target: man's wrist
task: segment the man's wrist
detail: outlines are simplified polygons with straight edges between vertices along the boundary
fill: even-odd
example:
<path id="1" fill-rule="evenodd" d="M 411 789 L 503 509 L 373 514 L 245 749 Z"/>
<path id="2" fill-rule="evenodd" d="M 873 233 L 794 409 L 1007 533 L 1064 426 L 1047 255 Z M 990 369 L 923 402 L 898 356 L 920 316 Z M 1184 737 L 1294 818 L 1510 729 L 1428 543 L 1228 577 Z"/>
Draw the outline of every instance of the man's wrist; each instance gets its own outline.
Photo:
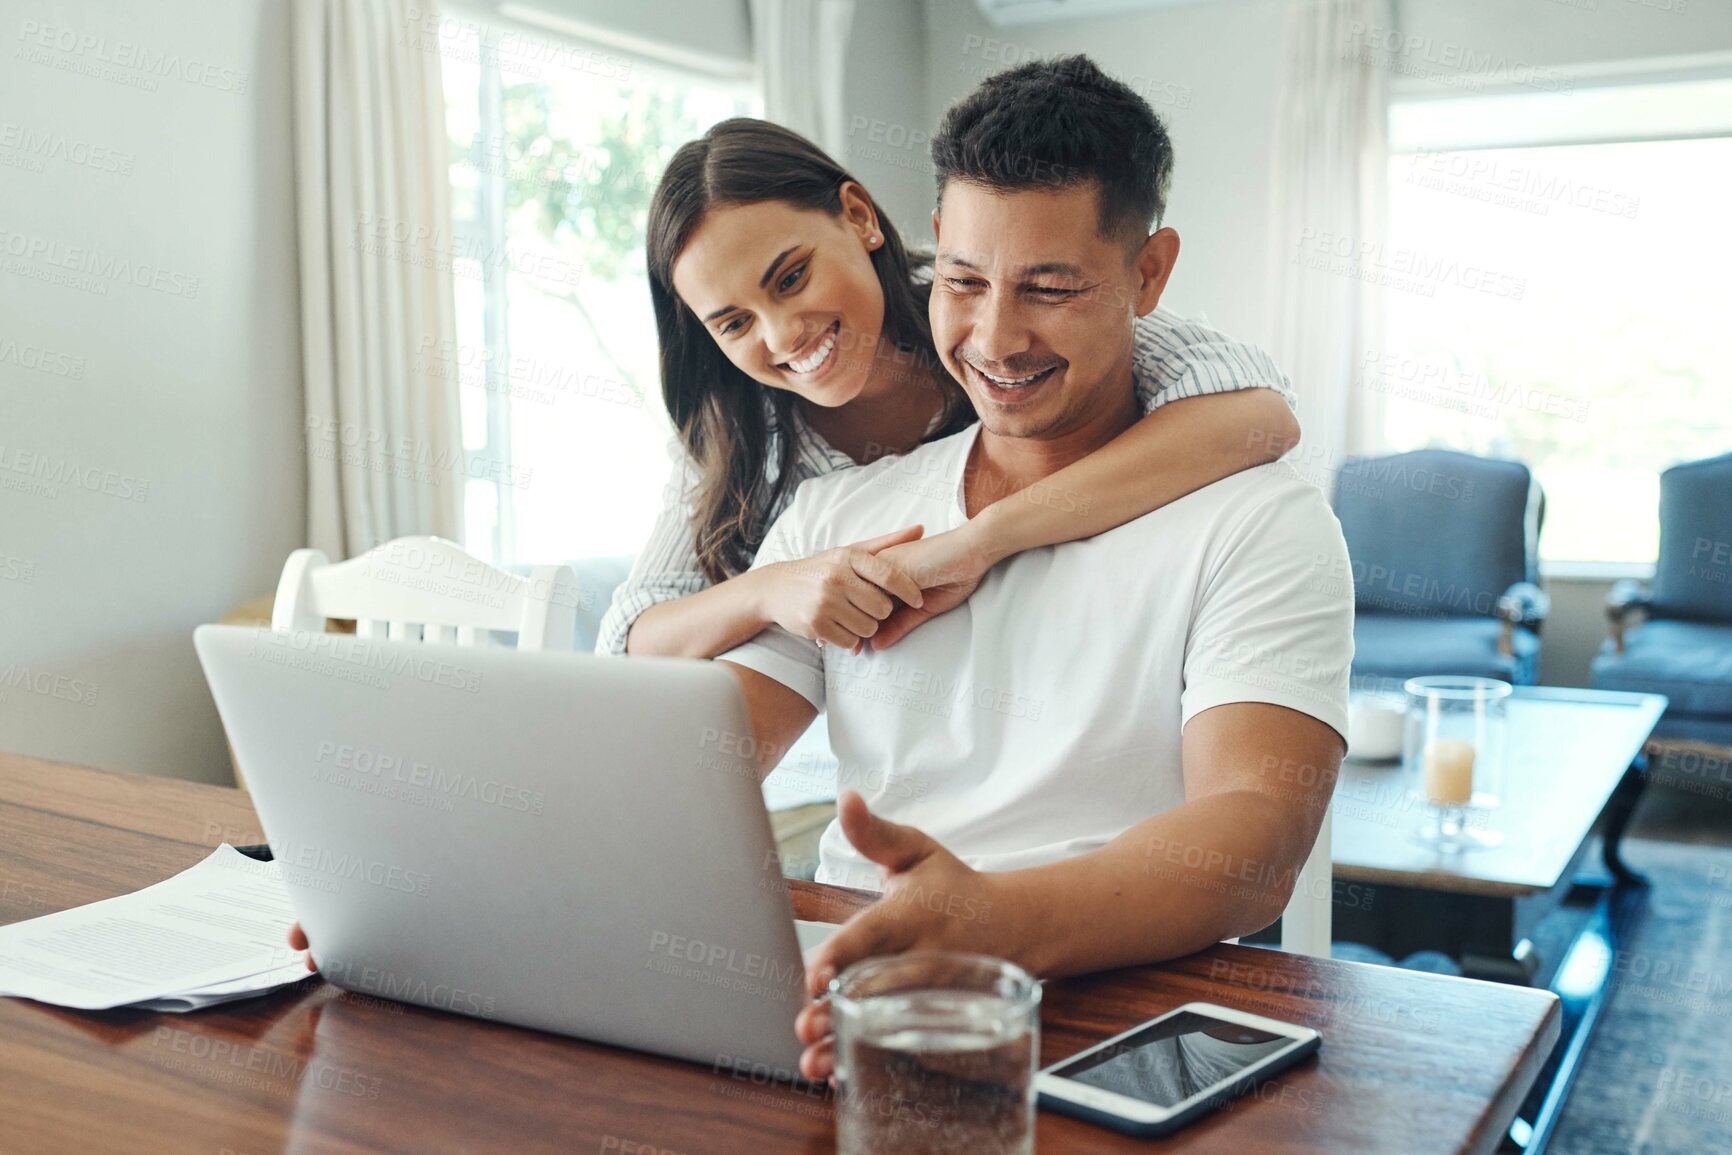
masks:
<path id="1" fill-rule="evenodd" d="M 1055 973 L 1063 973 L 1063 932 L 1055 923 L 1056 912 L 1048 908 L 1042 897 L 1044 892 L 1030 871 L 1018 871 L 985 874 L 989 884 L 991 919 L 997 925 L 996 932 L 988 937 L 1001 957 L 1018 965 L 1036 978 Z"/>

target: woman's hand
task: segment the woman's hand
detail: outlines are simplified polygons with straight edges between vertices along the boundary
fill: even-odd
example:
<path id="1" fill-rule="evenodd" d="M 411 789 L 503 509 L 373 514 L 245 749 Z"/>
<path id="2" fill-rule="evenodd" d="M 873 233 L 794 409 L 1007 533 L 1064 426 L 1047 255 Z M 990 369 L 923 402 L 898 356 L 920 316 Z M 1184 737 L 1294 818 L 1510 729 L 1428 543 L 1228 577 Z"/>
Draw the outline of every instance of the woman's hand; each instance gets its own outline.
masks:
<path id="1" fill-rule="evenodd" d="M 964 602 L 976 589 L 993 562 L 988 551 L 979 539 L 976 519 L 957 528 L 932 536 L 883 548 L 877 558 L 909 576 L 922 589 L 923 601 L 899 606 L 880 625 L 870 644 L 874 651 L 887 649 L 920 625 Z"/>
<path id="2" fill-rule="evenodd" d="M 289 932 L 288 939 L 290 946 L 296 950 L 308 950 L 309 952 L 305 959 L 307 967 L 310 971 L 317 971 L 317 966 L 310 952 L 310 944 L 304 931 L 297 920 L 292 926 Z"/>
<path id="3" fill-rule="evenodd" d="M 898 608 L 896 598 L 906 606 L 919 607 L 924 599 L 920 585 L 903 570 L 884 561 L 880 551 L 918 539 L 924 527 L 914 526 L 866 541 L 828 550 L 804 559 L 768 564 L 755 572 L 759 586 L 758 599 L 764 618 L 799 636 L 856 652 Z"/>

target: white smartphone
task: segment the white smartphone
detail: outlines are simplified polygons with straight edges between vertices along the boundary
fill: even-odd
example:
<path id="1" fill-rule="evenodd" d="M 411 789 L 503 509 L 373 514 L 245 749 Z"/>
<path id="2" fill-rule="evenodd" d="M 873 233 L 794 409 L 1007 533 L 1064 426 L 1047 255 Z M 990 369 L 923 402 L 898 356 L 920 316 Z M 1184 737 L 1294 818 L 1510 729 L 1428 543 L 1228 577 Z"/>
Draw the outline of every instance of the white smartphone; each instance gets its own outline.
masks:
<path id="1" fill-rule="evenodd" d="M 1322 1037 L 1316 1030 L 1208 1003 L 1193 1002 L 1133 1028 L 1039 1072 L 1036 1082 L 1040 1106 L 1137 1136 L 1161 1135 L 1174 1131 L 1248 1089 L 1259 1080 L 1290 1066 L 1319 1049 Z"/>

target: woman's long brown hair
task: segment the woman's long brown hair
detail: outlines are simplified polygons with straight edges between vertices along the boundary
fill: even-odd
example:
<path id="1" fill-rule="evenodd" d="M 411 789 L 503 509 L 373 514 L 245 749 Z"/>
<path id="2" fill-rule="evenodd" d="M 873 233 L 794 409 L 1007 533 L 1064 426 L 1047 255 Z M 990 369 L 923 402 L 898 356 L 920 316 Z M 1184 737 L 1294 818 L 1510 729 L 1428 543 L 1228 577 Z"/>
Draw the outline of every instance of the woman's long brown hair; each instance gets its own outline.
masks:
<path id="1" fill-rule="evenodd" d="M 714 208 L 772 201 L 840 215 L 842 184 L 855 179 L 812 142 L 790 130 L 763 120 L 736 118 L 722 121 L 675 153 L 654 194 L 647 223 L 647 266 L 659 341 L 663 397 L 672 420 L 701 477 L 693 502 L 693 536 L 702 571 L 715 584 L 747 570 L 769 526 L 770 516 L 793 486 L 797 446 L 793 393 L 764 386 L 729 362 L 700 321 L 674 292 L 672 267 L 707 213 Z M 974 420 L 973 409 L 934 355 L 927 310 L 931 284 L 915 280 L 914 269 L 927 259 L 909 255 L 892 223 L 880 213 L 878 224 L 885 243 L 870 253 L 885 302 L 882 336 L 907 360 L 909 381 L 937 381 L 945 394 L 944 413 L 934 437 L 956 431 Z"/>

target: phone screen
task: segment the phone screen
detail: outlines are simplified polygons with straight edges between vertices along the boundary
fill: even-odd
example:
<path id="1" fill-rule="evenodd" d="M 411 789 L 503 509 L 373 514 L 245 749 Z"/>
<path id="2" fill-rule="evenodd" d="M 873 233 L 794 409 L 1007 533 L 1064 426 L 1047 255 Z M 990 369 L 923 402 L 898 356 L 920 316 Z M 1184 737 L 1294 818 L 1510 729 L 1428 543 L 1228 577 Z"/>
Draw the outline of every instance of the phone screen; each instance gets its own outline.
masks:
<path id="1" fill-rule="evenodd" d="M 1285 1048 L 1298 1045 L 1298 1039 L 1186 1011 L 1151 1024 L 1115 1044 L 1053 1069 L 1049 1074 L 1168 1109 L 1209 1088 L 1229 1080 L 1248 1067 Z"/>

